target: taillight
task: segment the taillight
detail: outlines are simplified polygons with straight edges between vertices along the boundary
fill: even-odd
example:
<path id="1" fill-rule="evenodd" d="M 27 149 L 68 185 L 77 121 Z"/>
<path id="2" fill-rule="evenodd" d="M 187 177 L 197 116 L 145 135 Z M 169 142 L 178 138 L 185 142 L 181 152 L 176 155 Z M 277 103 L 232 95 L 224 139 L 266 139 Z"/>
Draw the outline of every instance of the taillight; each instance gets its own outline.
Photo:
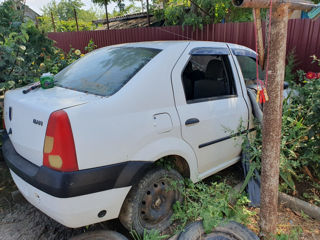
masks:
<path id="1" fill-rule="evenodd" d="M 78 170 L 78 167 L 74 142 L 72 131 L 69 119 L 67 113 L 62 110 L 54 112 L 50 115 L 47 127 L 44 145 L 43 154 L 43 165 L 50 168 L 60 171 L 69 172 Z"/>

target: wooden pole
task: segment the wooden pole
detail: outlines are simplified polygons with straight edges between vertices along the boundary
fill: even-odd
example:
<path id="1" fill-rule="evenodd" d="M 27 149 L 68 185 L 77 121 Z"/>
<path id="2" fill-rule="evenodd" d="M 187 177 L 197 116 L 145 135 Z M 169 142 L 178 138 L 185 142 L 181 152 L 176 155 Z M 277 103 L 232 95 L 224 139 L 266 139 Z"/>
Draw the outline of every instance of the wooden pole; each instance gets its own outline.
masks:
<path id="1" fill-rule="evenodd" d="M 262 27 L 261 14 L 260 9 L 253 9 L 254 13 L 253 15 L 256 19 L 257 26 L 258 42 L 258 48 L 259 62 L 262 68 L 263 70 L 264 68 L 264 54 L 265 56 L 264 49 L 263 36 Z"/>
<path id="2" fill-rule="evenodd" d="M 106 15 L 107 24 L 107 28 L 109 31 L 109 25 L 108 10 L 107 8 L 108 2 L 107 0 L 104 0 L 104 3 Z"/>
<path id="3" fill-rule="evenodd" d="M 283 4 L 287 4 L 290 10 L 291 9 L 309 11 L 318 6 L 312 2 L 308 0 L 272 0 L 274 6 L 277 7 Z M 232 0 L 233 4 L 238 7 L 247 8 L 269 8 L 270 2 L 270 0 Z"/>
<path id="4" fill-rule="evenodd" d="M 51 11 L 51 18 L 54 31 L 55 33 L 56 31 L 56 26 L 55 25 L 53 13 Z"/>
<path id="5" fill-rule="evenodd" d="M 74 9 L 74 14 L 76 25 L 77 31 L 79 31 L 79 28 L 77 14 L 75 7 Z"/>
<path id="6" fill-rule="evenodd" d="M 264 115 L 263 119 L 262 140 L 261 182 L 261 199 L 260 222 L 260 235 L 266 239 L 272 239 L 276 236 L 277 218 L 279 175 L 280 146 L 281 142 L 282 112 L 284 78 L 285 70 L 286 47 L 288 20 L 288 5 L 283 4 L 273 9 L 272 15 L 271 26 L 270 59 L 269 78 L 267 89 L 269 100 L 265 105 L 263 111 Z"/>
<path id="7" fill-rule="evenodd" d="M 147 17 L 148 25 L 150 28 L 150 22 L 149 9 L 149 0 L 146 0 L 147 6 L 146 4 L 147 10 Z"/>
<path id="8" fill-rule="evenodd" d="M 273 4 L 271 26 L 270 58 L 270 65 L 268 70 L 269 76 L 269 80 L 267 84 L 267 90 L 269 97 L 269 101 L 265 103 L 263 111 L 262 148 L 261 171 L 261 198 L 260 221 L 260 234 L 263 239 L 275 239 L 278 214 L 277 210 L 278 204 L 279 170 L 282 118 L 283 88 L 285 68 L 286 47 L 289 9 L 302 9 L 309 12 L 315 5 L 307 1 L 289 0 L 272 0 Z M 234 6 L 254 8 L 270 8 L 270 0 L 233 0 Z"/>

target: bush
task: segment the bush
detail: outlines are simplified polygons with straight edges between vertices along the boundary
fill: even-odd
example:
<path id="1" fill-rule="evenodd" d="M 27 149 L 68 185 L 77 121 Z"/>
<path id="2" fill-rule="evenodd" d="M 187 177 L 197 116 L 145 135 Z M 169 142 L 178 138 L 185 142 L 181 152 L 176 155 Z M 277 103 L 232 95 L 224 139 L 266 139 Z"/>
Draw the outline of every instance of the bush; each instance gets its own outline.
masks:
<path id="1" fill-rule="evenodd" d="M 22 10 L 16 10 L 15 7 L 14 2 L 12 0 L 3 2 L 0 6 L 0 90 L 4 91 L 13 88 L 22 86 L 34 81 L 38 78 L 41 73 L 39 69 L 40 64 L 41 64 L 46 56 L 55 54 L 54 53 L 53 41 L 50 40 L 36 28 L 33 21 L 23 22 L 23 14 Z"/>
<path id="2" fill-rule="evenodd" d="M 39 80 L 39 78 L 43 73 L 50 72 L 55 74 L 82 56 L 84 55 L 80 51 L 72 48 L 67 55 L 60 49 L 53 46 L 54 42 L 46 37 L 46 35 L 37 29 L 33 21 L 23 22 L 23 12 L 20 10 L 16 10 L 13 0 L 4 1 L 0 6 L 0 91 L 4 92 L 9 89 L 20 87 Z M 90 40 L 89 44 L 85 49 L 86 53 L 94 50 L 97 46 Z"/>

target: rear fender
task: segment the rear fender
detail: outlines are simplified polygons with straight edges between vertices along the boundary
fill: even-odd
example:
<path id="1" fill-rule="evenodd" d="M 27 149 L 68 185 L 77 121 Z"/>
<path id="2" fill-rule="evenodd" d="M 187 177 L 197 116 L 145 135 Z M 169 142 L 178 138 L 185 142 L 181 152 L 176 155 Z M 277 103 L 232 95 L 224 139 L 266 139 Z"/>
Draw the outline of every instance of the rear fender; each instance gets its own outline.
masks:
<path id="1" fill-rule="evenodd" d="M 177 155 L 185 159 L 189 165 L 190 173 L 190 179 L 194 182 L 198 181 L 198 169 L 196 156 L 191 148 L 187 143 L 182 140 L 177 138 L 167 137 L 168 138 L 163 138 L 149 144 L 145 146 L 137 152 L 131 157 L 130 156 L 129 161 L 150 161 L 154 162 L 164 157 L 172 155 Z"/>

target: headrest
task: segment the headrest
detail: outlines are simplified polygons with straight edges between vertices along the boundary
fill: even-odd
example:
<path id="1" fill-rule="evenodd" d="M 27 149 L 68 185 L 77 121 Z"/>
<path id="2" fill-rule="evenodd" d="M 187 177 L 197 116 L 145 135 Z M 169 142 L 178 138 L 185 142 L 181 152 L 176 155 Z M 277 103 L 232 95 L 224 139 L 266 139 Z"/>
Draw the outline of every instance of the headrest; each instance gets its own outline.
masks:
<path id="1" fill-rule="evenodd" d="M 222 61 L 217 59 L 213 59 L 208 63 L 207 68 L 205 74 L 205 76 L 208 80 L 208 78 L 216 80 L 219 78 L 223 77 L 223 65 Z"/>

